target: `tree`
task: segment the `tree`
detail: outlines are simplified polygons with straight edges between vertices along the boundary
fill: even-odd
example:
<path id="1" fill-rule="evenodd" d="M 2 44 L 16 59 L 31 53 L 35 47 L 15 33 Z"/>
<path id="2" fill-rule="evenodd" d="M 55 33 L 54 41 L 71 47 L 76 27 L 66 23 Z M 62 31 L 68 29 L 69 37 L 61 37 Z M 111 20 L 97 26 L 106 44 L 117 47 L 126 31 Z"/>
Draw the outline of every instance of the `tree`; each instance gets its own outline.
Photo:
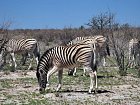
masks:
<path id="1" fill-rule="evenodd" d="M 102 13 L 97 16 L 93 17 L 87 25 L 92 29 L 98 31 L 96 32 L 103 35 L 108 38 L 106 39 L 109 41 L 107 41 L 110 48 L 111 50 L 112 48 L 112 52 L 114 55 L 114 57 L 117 63 L 118 68 L 119 66 L 119 71 L 120 75 L 126 75 L 126 73 L 128 65 L 127 59 L 128 57 L 127 58 L 128 54 L 127 56 L 128 48 L 128 39 L 127 34 L 132 34 L 130 30 L 129 29 L 129 24 L 125 24 L 121 26 L 119 23 L 115 22 L 115 15 L 113 13 L 107 12 L 106 13 Z"/>
<path id="2" fill-rule="evenodd" d="M 92 29 L 96 30 L 96 32 L 97 30 L 99 34 L 104 34 L 106 30 L 112 27 L 113 26 L 112 23 L 113 23 L 114 15 L 110 13 L 106 12 L 107 13 L 102 13 L 97 16 L 93 17 L 90 21 L 90 22 L 85 25 L 87 25 Z"/>

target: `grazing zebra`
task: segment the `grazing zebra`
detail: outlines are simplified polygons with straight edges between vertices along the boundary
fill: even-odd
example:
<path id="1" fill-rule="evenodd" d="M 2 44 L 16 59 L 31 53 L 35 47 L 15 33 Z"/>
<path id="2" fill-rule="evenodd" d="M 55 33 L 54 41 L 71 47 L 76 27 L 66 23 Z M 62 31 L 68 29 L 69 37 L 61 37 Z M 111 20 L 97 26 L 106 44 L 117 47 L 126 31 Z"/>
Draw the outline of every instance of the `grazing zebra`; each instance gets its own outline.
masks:
<path id="1" fill-rule="evenodd" d="M 5 62 L 7 54 L 10 54 L 11 59 L 12 63 L 9 65 L 11 65 L 15 68 L 12 70 L 15 70 L 17 66 L 15 56 L 15 54 L 19 54 L 26 55 L 28 53 L 30 56 L 30 63 L 28 68 L 29 70 L 32 66 L 33 56 L 34 54 L 36 61 L 37 65 L 40 57 L 40 54 L 37 41 L 36 39 L 17 39 L 19 40 L 11 39 L 7 40 L 9 39 L 3 39 L 1 40 L 0 41 L 1 44 L 0 49 L 0 59 L 1 61 L 3 57 L 4 58 L 4 62 Z"/>
<path id="2" fill-rule="evenodd" d="M 97 60 L 96 58 L 97 54 L 104 43 L 106 39 L 106 38 L 102 36 L 99 36 L 95 39 L 88 39 L 89 44 L 78 44 L 66 46 L 60 46 L 54 47 L 48 50 L 44 53 L 40 59 L 39 63 L 38 63 L 36 75 L 37 77 L 40 89 L 39 90 L 41 93 L 45 91 L 46 85 L 48 85 L 49 79 L 52 74 L 58 71 L 58 79 L 59 83 L 57 89 L 55 90 L 59 91 L 61 87 L 61 82 L 62 78 L 63 68 L 71 68 L 76 67 L 80 65 L 83 65 L 87 72 L 89 73 L 90 77 L 90 87 L 88 92 L 91 93 L 93 88 L 93 78 L 95 81 L 95 91 L 96 93 L 97 85 L 97 72 L 96 74 L 97 68 Z"/>
<path id="3" fill-rule="evenodd" d="M 95 37 L 95 39 L 99 36 L 101 35 L 96 35 L 98 36 L 90 36 L 82 37 L 78 37 L 70 41 L 67 45 L 71 45 L 79 43 L 83 43 L 87 44 L 88 42 L 88 40 L 85 41 L 85 39 L 94 39 Z M 106 59 L 107 55 L 110 55 L 109 48 L 107 45 L 107 44 L 105 44 L 106 46 L 105 45 L 106 48 L 102 48 L 102 49 L 99 53 L 99 61 L 102 61 L 103 59 L 103 66 L 107 65 L 106 64 Z M 68 75 L 71 75 L 76 76 L 76 68 L 72 68 L 74 69 L 70 69 L 68 72 Z M 84 68 L 84 76 L 86 72 Z M 104 50 L 106 49 L 107 51 Z M 84 41 L 83 42 L 83 40 L 84 40 Z"/>
<path id="4" fill-rule="evenodd" d="M 129 42 L 129 67 L 135 66 L 139 63 L 137 62 L 139 59 L 138 55 L 139 57 L 140 55 L 139 56 L 140 53 L 140 41 L 137 40 L 139 39 L 133 38 L 135 39 L 131 39 Z"/>

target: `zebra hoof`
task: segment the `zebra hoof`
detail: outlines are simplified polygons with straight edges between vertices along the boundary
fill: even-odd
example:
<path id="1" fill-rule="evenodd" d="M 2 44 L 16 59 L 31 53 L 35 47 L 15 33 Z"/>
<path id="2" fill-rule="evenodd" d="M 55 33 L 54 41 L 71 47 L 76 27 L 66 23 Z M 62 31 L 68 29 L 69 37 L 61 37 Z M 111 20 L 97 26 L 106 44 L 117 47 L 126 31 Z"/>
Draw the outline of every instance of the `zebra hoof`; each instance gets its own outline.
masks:
<path id="1" fill-rule="evenodd" d="M 70 72 L 69 73 L 68 71 L 68 75 L 71 76 L 74 74 Z"/>
<path id="2" fill-rule="evenodd" d="M 59 97 L 59 93 L 57 91 L 55 94 L 56 97 Z"/>
<path id="3" fill-rule="evenodd" d="M 48 83 L 46 84 L 47 88 L 50 84 Z"/>
<path id="4" fill-rule="evenodd" d="M 46 93 L 45 92 L 45 88 L 40 88 L 39 90 L 40 94 Z"/>
<path id="5" fill-rule="evenodd" d="M 88 94 L 92 94 L 92 91 L 90 90 L 89 89 Z"/>
<path id="6" fill-rule="evenodd" d="M 72 68 L 72 71 L 71 68 L 68 72 L 69 77 L 70 76 L 73 76 L 74 72 Z"/>
<path id="7" fill-rule="evenodd" d="M 96 89 L 94 92 L 94 94 L 97 94 L 98 93 Z"/>

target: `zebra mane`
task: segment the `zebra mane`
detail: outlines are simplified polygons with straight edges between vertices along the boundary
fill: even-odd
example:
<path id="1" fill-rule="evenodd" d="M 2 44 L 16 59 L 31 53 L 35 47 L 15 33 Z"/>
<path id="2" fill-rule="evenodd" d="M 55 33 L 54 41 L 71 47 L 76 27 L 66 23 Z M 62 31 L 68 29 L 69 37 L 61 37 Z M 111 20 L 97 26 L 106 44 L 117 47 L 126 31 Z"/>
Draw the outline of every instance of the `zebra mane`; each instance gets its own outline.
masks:
<path id="1" fill-rule="evenodd" d="M 43 53 L 42 57 L 50 52 L 54 47 L 48 49 Z"/>

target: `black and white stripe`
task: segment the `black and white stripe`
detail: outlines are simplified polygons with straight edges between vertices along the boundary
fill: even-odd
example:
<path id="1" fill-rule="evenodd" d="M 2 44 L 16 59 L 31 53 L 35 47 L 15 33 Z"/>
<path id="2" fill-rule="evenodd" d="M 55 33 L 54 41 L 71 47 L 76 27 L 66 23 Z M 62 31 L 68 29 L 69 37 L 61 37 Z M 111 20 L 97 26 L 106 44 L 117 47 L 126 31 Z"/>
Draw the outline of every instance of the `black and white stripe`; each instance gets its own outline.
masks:
<path id="1" fill-rule="evenodd" d="M 69 42 L 68 43 L 67 45 L 71 45 L 79 43 L 81 43 L 81 41 L 86 39 L 95 38 L 92 36 L 84 36 L 86 37 L 82 36 L 84 37 L 77 37 Z"/>
<path id="2" fill-rule="evenodd" d="M 78 37 L 70 41 L 67 45 L 71 45 L 79 43 L 83 43 L 86 44 L 90 43 L 90 39 L 96 39 L 102 35 L 97 35 L 95 36 L 90 36 L 82 37 Z M 99 51 L 99 57 L 98 58 L 101 63 L 102 61 L 102 65 L 105 66 L 106 66 L 106 59 L 107 55 L 110 55 L 109 49 L 107 45 L 108 44 L 103 44 L 107 46 L 103 46 L 105 47 L 103 48 Z M 74 69 L 70 69 L 68 72 L 68 75 L 72 75 L 75 76 L 76 74 L 76 68 L 72 68 Z M 84 76 L 85 74 L 85 69 L 84 71 Z M 100 40 L 102 41 L 101 37 Z M 98 42 L 100 43 L 99 39 Z"/>
<path id="3" fill-rule="evenodd" d="M 14 65 L 14 69 L 16 69 L 17 66 L 15 58 L 15 54 L 22 54 L 24 55 L 28 53 L 30 56 L 30 64 L 28 68 L 29 70 L 32 66 L 33 54 L 35 57 L 37 65 L 38 63 L 38 59 L 39 61 L 40 54 L 37 41 L 36 39 L 17 39 L 19 40 L 12 39 L 8 40 L 6 39 L 2 39 L 1 41 L 0 39 L 1 46 L 0 50 L 0 54 L 1 60 L 3 56 L 5 58 L 7 54 L 10 54 L 12 62 L 12 65 Z"/>
<path id="4" fill-rule="evenodd" d="M 95 89 L 97 89 L 97 76 L 96 72 L 97 68 L 96 56 L 99 49 L 99 47 L 101 47 L 104 42 L 105 42 L 106 38 L 102 36 L 101 36 L 96 39 L 90 39 L 90 44 L 78 44 L 66 46 L 60 46 L 52 48 L 46 51 L 41 58 L 38 65 L 36 75 L 37 76 L 40 88 L 40 92 L 44 91 L 46 87 L 46 84 L 48 84 L 49 79 L 52 74 L 58 71 L 59 84 L 57 88 L 57 92 L 61 87 L 61 82 L 63 70 L 63 68 L 71 68 L 76 67 L 80 65 L 83 65 L 88 73 L 89 73 L 91 79 L 89 92 L 90 94 L 93 88 L 93 79 L 95 79 Z M 101 37 L 102 41 L 101 43 L 100 39 Z M 98 48 L 95 47 L 98 46 Z"/>

